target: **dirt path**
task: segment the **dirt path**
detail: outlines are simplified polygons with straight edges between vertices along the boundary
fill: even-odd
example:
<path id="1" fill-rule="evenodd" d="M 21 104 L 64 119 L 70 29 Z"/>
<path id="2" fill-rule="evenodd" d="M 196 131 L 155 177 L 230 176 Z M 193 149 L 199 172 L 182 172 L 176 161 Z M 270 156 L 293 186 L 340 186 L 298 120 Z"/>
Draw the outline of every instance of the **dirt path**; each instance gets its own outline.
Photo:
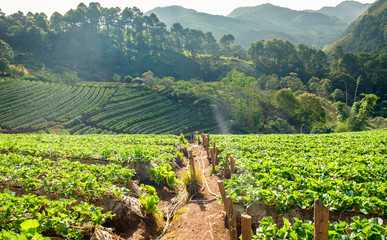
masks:
<path id="1" fill-rule="evenodd" d="M 180 206 L 174 217 L 174 219 L 165 235 L 160 239 L 165 240 L 169 239 L 180 240 L 229 240 L 229 233 L 224 224 L 224 206 L 219 204 L 219 198 L 215 196 L 219 194 L 217 182 L 219 180 L 218 176 L 210 175 L 210 166 L 205 152 L 202 146 L 193 145 L 191 146 L 194 156 L 196 169 L 204 169 L 205 177 L 207 181 L 208 185 L 204 182 L 205 190 L 199 194 L 196 194 L 190 202 L 184 201 Z"/>

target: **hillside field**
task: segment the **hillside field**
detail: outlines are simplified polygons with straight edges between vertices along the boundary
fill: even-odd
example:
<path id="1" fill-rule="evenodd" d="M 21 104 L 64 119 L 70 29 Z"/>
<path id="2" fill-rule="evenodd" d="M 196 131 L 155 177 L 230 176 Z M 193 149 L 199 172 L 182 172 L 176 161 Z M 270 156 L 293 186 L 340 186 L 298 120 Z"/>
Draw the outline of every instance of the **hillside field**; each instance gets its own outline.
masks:
<path id="1" fill-rule="evenodd" d="M 168 98 L 163 90 L 152 92 L 142 86 L 119 84 L 105 84 L 101 83 L 69 85 L 64 84 L 22 80 L 0 80 L 0 127 L 4 129 L 19 132 L 34 132 L 50 128 L 61 129 L 72 134 L 107 134 L 124 133 L 128 134 L 143 133 L 172 134 L 189 133 L 198 130 L 217 130 L 215 124 L 204 122 L 200 114 L 188 104 L 182 104 Z"/>

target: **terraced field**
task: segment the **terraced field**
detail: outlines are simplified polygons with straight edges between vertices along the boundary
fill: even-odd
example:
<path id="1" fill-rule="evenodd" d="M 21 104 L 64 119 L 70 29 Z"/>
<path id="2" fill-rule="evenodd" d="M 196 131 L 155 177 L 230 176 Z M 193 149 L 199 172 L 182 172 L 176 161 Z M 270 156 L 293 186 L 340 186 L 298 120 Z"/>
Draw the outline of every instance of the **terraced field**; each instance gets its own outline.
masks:
<path id="1" fill-rule="evenodd" d="M 167 98 L 164 91 L 153 93 L 142 87 L 133 87 L 114 85 L 95 84 L 89 86 L 84 84 L 72 85 L 67 85 L 55 83 L 48 83 L 20 80 L 1 80 L 0 85 L 0 127 L 5 129 L 29 132 L 54 127 L 66 128 L 71 134 L 86 134 L 145 133 L 159 133 L 178 134 L 182 131 L 186 133 L 202 129 L 215 128 L 214 126 L 200 122 L 200 115 L 193 109 Z"/>

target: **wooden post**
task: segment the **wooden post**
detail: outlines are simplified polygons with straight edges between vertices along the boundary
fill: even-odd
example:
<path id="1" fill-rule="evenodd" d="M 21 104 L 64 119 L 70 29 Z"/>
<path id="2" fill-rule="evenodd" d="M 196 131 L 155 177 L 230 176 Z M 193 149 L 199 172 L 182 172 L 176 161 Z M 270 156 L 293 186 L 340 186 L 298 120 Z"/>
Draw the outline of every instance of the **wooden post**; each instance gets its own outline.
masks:
<path id="1" fill-rule="evenodd" d="M 241 217 L 241 226 L 242 236 L 242 240 L 251 240 L 251 216 L 250 216 L 246 214 L 242 214 Z"/>
<path id="2" fill-rule="evenodd" d="M 234 174 L 235 172 L 235 160 L 231 155 L 230 157 L 230 174 Z"/>
<path id="3" fill-rule="evenodd" d="M 228 171 L 227 173 L 228 169 L 228 165 L 229 153 L 227 153 L 225 161 L 224 174 L 224 178 L 228 178 Z"/>
<path id="4" fill-rule="evenodd" d="M 193 176 L 197 177 L 196 176 L 196 172 L 194 163 L 192 151 L 190 151 L 189 154 L 189 161 L 191 169 L 193 172 Z"/>
<path id="5" fill-rule="evenodd" d="M 314 239 L 317 240 L 328 240 L 329 220 L 329 209 L 323 205 L 323 203 L 319 200 L 321 199 L 315 199 L 314 208 Z"/>
<path id="6" fill-rule="evenodd" d="M 224 204 L 225 202 L 226 195 L 225 193 L 224 184 L 222 180 L 219 180 L 217 181 L 221 196 L 221 197 L 223 201 Z M 225 210 L 227 211 L 226 207 Z"/>
<path id="7" fill-rule="evenodd" d="M 213 147 L 211 150 L 211 154 L 212 168 L 212 172 L 214 175 L 216 171 L 215 166 L 216 165 L 215 158 L 215 150 Z"/>
<path id="8" fill-rule="evenodd" d="M 210 138 L 210 134 L 207 134 L 207 149 L 209 149 Z"/>
<path id="9" fill-rule="evenodd" d="M 227 196 L 226 199 L 226 206 L 228 209 L 229 215 L 228 220 L 228 224 L 230 236 L 230 240 L 235 240 L 239 239 L 237 237 L 236 218 L 235 214 L 234 212 L 232 200 L 231 196 Z"/>
<path id="10" fill-rule="evenodd" d="M 217 160 L 217 159 L 219 152 L 218 154 L 219 150 L 217 146 L 215 149 L 215 163 L 219 162 Z"/>
<path id="11" fill-rule="evenodd" d="M 202 142 L 202 146 L 206 149 L 205 142 L 205 137 L 204 133 L 201 133 Z"/>

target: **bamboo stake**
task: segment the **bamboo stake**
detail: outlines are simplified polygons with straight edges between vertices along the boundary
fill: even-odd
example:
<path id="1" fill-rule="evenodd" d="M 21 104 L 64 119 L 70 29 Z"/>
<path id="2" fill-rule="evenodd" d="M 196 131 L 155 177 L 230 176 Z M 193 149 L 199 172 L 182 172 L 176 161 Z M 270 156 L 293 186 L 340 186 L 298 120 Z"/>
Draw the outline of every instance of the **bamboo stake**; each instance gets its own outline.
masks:
<path id="1" fill-rule="evenodd" d="M 224 174 L 224 178 L 228 178 L 228 172 L 227 174 L 228 169 L 228 165 L 229 153 L 227 153 L 225 161 Z"/>
<path id="2" fill-rule="evenodd" d="M 315 199 L 314 208 L 314 239 L 317 240 L 328 240 L 329 220 L 329 209 L 323 205 L 323 203 L 319 200 L 321 199 Z"/>
<path id="3" fill-rule="evenodd" d="M 219 150 L 217 146 L 215 149 L 215 163 L 219 162 L 217 160 L 217 159 L 219 152 L 218 154 Z"/>
<path id="4" fill-rule="evenodd" d="M 221 197 L 223 201 L 224 204 L 225 202 L 226 195 L 225 193 L 224 184 L 222 180 L 219 180 L 217 181 L 221 196 Z M 226 207 L 225 210 L 227 211 Z"/>
<path id="5" fill-rule="evenodd" d="M 215 150 L 213 147 L 211 150 L 211 155 L 212 167 L 212 171 L 214 175 L 216 171 L 215 166 Z"/>
<path id="6" fill-rule="evenodd" d="M 241 226 L 242 236 L 242 240 L 251 240 L 251 216 L 250 216 L 246 214 L 242 214 L 241 217 Z"/>
<path id="7" fill-rule="evenodd" d="M 226 206 L 228 209 L 229 214 L 228 223 L 230 236 L 230 240 L 235 240 L 239 239 L 237 237 L 236 218 L 235 214 L 234 212 L 232 200 L 231 196 L 227 196 L 226 199 Z"/>
<path id="8" fill-rule="evenodd" d="M 207 134 L 207 149 L 209 149 L 210 138 L 210 134 Z"/>
<path id="9" fill-rule="evenodd" d="M 231 173 L 229 174 L 234 174 L 235 172 L 235 160 L 231 155 L 230 157 L 230 169 Z"/>
<path id="10" fill-rule="evenodd" d="M 193 176 L 196 176 L 196 172 L 194 163 L 192 151 L 190 151 L 189 154 L 189 161 L 191 169 L 193 172 Z"/>

